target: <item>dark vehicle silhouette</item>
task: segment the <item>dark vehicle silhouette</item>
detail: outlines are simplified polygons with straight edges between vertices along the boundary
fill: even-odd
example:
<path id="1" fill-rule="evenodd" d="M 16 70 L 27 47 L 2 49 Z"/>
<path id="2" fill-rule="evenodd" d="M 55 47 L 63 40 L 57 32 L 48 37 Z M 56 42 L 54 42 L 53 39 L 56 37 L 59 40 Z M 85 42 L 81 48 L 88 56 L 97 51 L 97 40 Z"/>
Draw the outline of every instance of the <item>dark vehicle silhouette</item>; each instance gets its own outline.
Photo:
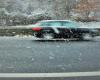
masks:
<path id="1" fill-rule="evenodd" d="M 88 38 L 88 40 L 92 39 L 94 39 L 92 38 L 96 36 L 96 32 L 98 32 L 94 29 L 86 28 L 81 28 L 79 24 L 77 22 L 68 20 L 44 20 L 39 22 L 32 28 L 32 29 L 35 37 L 39 38 L 48 39 L 52 39 L 61 38 L 59 39 L 64 38 L 64 39 L 69 38 L 76 38 L 82 40 L 87 40 Z"/>

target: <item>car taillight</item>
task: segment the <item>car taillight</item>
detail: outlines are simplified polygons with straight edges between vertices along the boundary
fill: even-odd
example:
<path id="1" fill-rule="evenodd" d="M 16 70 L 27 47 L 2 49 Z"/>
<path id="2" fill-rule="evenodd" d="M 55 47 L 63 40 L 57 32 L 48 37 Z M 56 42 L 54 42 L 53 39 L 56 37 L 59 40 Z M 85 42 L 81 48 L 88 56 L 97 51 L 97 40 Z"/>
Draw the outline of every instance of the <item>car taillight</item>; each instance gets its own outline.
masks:
<path id="1" fill-rule="evenodd" d="M 39 27 L 35 27 L 31 29 L 34 31 L 40 31 L 42 29 Z"/>

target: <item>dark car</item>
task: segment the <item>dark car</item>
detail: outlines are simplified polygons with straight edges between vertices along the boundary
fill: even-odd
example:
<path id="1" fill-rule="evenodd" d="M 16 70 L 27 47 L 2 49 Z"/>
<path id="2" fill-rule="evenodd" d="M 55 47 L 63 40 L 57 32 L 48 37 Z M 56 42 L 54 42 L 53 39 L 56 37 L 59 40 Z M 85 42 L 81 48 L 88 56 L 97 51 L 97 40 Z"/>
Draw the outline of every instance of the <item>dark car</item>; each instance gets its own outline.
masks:
<path id="1" fill-rule="evenodd" d="M 77 22 L 68 20 L 45 20 L 38 22 L 32 29 L 34 33 L 34 36 L 38 38 L 48 39 L 63 38 L 75 38 L 83 40 L 86 39 L 93 39 L 91 38 L 95 37 L 96 33 L 96 30 L 95 29 L 85 28 L 81 28 L 79 24 Z"/>

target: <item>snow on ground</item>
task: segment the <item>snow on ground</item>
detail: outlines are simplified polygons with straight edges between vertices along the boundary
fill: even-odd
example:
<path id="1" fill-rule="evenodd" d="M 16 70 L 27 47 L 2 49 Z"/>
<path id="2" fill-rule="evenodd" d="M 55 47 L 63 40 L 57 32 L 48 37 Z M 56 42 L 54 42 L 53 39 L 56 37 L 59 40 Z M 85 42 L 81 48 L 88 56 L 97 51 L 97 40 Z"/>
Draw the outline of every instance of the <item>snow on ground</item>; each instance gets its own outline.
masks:
<path id="1" fill-rule="evenodd" d="M 15 35 L 17 36 L 0 36 L 0 40 L 33 40 L 37 39 L 33 36 L 29 35 L 30 36 L 22 35 L 24 36 L 20 35 Z"/>
<path id="2" fill-rule="evenodd" d="M 12 37 L 8 36 L 0 36 L 0 40 L 2 41 L 3 39 L 3 41 L 14 40 L 28 40 L 31 41 L 29 40 L 36 41 L 76 41 L 76 39 L 52 39 L 48 40 L 44 39 L 40 39 L 33 36 L 22 36 L 18 35 L 13 37 L 11 36 Z M 100 41 L 100 36 L 98 36 L 94 38 L 93 41 L 97 42 Z"/>

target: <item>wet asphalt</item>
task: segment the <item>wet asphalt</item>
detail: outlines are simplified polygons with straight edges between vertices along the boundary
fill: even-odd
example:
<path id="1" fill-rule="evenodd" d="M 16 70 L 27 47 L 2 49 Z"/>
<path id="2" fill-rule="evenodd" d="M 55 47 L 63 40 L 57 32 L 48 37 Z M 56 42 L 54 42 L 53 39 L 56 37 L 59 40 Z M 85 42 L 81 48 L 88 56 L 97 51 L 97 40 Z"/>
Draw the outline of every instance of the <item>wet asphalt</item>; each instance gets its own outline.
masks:
<path id="1" fill-rule="evenodd" d="M 45 73 L 62 72 L 76 72 L 95 71 L 99 71 L 100 69 L 100 38 L 97 39 L 93 41 L 64 41 L 66 40 L 58 41 L 37 41 L 32 38 L 20 38 L 4 37 L 0 37 L 0 73 Z"/>

